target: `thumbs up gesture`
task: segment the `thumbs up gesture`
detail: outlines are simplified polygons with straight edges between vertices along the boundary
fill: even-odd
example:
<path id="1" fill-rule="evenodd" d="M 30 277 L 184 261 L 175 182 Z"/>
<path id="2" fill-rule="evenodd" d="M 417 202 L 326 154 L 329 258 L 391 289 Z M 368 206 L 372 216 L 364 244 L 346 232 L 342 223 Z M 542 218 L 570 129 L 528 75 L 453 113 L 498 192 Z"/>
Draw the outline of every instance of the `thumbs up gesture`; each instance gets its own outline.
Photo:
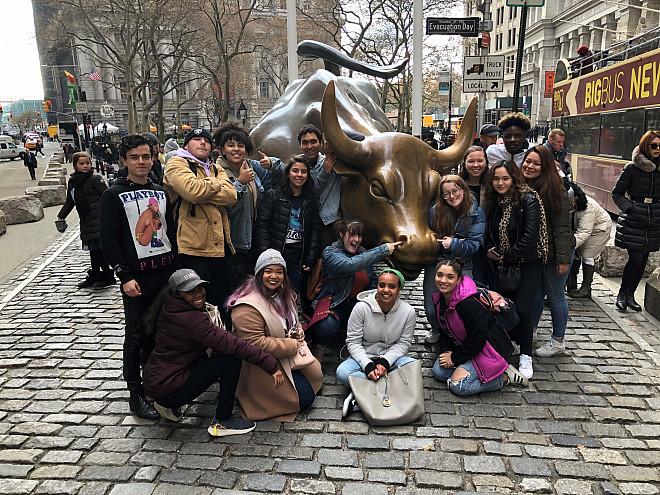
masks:
<path id="1" fill-rule="evenodd" d="M 244 161 L 241 167 L 238 178 L 239 182 L 245 184 L 253 180 L 254 180 L 254 172 L 252 168 L 248 162 Z"/>
<path id="2" fill-rule="evenodd" d="M 259 162 L 263 169 L 270 169 L 272 165 L 270 160 L 265 154 L 260 151 L 258 151 L 259 158 Z"/>

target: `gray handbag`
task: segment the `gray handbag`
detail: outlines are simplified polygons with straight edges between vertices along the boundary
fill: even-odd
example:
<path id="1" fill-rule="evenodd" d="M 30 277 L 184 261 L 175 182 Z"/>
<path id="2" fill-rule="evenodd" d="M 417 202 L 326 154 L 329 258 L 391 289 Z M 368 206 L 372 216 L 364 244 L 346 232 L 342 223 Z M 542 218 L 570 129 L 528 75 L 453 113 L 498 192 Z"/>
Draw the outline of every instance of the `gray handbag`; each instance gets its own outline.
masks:
<path id="1" fill-rule="evenodd" d="M 392 370 L 386 376 L 375 381 L 359 377 L 349 376 L 348 380 L 357 403 L 370 424 L 383 426 L 408 424 L 414 421 L 424 414 L 424 402 L 423 383 L 420 360 L 416 360 Z"/>

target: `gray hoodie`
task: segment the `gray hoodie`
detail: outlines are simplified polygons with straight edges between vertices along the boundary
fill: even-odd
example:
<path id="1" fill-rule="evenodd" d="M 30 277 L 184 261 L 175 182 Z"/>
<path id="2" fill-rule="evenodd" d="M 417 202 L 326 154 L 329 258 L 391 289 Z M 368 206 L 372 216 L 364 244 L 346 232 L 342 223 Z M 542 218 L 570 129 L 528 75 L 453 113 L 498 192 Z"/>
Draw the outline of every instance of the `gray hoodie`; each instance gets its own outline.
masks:
<path id="1" fill-rule="evenodd" d="M 164 162 L 163 167 L 167 162 L 171 156 L 173 156 L 174 152 L 179 149 L 179 147 L 178 143 L 175 138 L 171 138 L 166 141 L 164 148 L 164 152 L 166 153 L 165 164 Z"/>
<path id="2" fill-rule="evenodd" d="M 380 357 L 386 359 L 390 366 L 407 353 L 413 340 L 416 317 L 415 311 L 410 304 L 398 298 L 393 307 L 388 313 L 384 314 L 375 298 L 377 289 L 362 292 L 357 296 L 358 302 L 355 306 L 348 320 L 346 344 L 350 355 L 360 366 L 363 370 L 375 358 Z"/>

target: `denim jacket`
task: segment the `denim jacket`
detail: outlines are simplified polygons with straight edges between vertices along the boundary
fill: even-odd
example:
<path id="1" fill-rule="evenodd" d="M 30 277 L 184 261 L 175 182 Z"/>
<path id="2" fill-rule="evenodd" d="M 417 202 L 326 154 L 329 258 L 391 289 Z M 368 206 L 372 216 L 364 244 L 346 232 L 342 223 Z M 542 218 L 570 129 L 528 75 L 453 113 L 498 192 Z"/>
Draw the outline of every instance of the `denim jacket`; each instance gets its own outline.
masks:
<path id="1" fill-rule="evenodd" d="M 464 268 L 469 270 L 472 266 L 472 258 L 482 244 L 485 229 L 486 217 L 484 212 L 473 200 L 473 208 L 469 215 L 470 223 L 470 231 L 467 227 L 463 216 L 461 215 L 455 228 L 455 234 L 463 235 L 464 239 L 458 239 L 454 237 L 451 241 L 450 246 L 448 250 L 440 245 L 440 249 L 438 253 L 438 258 L 445 256 L 451 259 L 458 257 L 462 258 L 464 262 Z M 429 218 L 428 216 L 429 227 L 433 230 L 435 227 L 433 219 L 436 206 L 435 204 L 429 211 Z"/>
<path id="2" fill-rule="evenodd" d="M 236 249 L 247 250 L 251 249 L 253 228 L 252 213 L 250 207 L 249 188 L 238 181 L 238 176 L 222 156 L 217 160 L 216 164 L 224 169 L 229 179 L 237 189 L 237 201 L 235 205 L 227 209 L 231 227 L 230 232 L 232 244 Z M 248 160 L 255 173 L 255 182 L 259 195 L 278 183 L 283 175 L 284 165 L 278 158 L 269 158 L 271 162 L 271 168 L 267 170 L 263 168 L 257 160 Z M 255 218 L 259 207 L 257 200 L 257 209 L 254 213 Z"/>
<path id="3" fill-rule="evenodd" d="M 326 156 L 320 155 L 316 165 L 313 168 L 311 172 L 319 195 L 319 214 L 324 225 L 328 225 L 340 218 L 340 197 L 342 176 L 338 174 L 333 170 L 329 173 L 323 170 L 323 163 Z"/>
<path id="4" fill-rule="evenodd" d="M 352 290 L 355 278 L 355 273 L 364 269 L 369 279 L 369 285 L 366 289 L 375 289 L 377 284 L 377 278 L 373 264 L 382 260 L 390 254 L 386 243 L 351 257 L 345 249 L 342 241 L 335 241 L 332 245 L 325 248 L 322 254 L 322 278 L 325 283 L 316 301 L 327 295 L 332 295 L 331 308 L 341 304 L 348 296 Z"/>

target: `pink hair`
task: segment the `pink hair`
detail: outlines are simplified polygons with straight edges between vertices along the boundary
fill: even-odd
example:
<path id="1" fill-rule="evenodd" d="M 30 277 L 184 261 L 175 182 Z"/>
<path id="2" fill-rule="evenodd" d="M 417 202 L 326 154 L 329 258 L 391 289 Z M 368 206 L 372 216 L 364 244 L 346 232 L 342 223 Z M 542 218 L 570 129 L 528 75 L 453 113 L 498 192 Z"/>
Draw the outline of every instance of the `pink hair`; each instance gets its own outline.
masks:
<path id="1" fill-rule="evenodd" d="M 268 296 L 262 281 L 263 269 L 254 276 L 248 276 L 244 282 L 231 294 L 226 303 L 228 310 L 232 304 L 239 299 L 256 291 L 279 316 L 285 319 L 289 318 L 291 314 L 297 314 L 297 310 L 296 301 L 297 297 L 295 292 L 291 287 L 288 276 L 285 272 L 284 282 L 277 291 L 281 297 L 282 305 L 275 303 L 274 299 Z"/>

